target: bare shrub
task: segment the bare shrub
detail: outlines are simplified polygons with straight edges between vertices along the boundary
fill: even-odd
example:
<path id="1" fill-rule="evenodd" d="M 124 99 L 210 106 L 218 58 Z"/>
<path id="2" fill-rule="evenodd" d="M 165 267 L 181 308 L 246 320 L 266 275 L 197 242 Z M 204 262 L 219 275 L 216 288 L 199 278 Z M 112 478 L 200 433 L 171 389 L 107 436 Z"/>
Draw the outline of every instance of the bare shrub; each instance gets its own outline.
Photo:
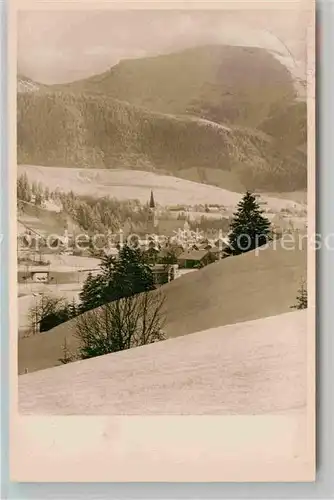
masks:
<path id="1" fill-rule="evenodd" d="M 67 364 L 73 362 L 77 360 L 77 355 L 70 350 L 67 344 L 67 340 L 65 336 L 64 340 L 64 344 L 60 347 L 62 347 L 62 357 L 58 360 L 63 364 Z"/>
<path id="2" fill-rule="evenodd" d="M 56 313 L 64 304 L 64 298 L 52 296 L 44 294 L 35 294 L 35 301 L 34 305 L 30 307 L 28 314 L 29 331 L 33 334 L 38 333 L 40 329 L 40 325 L 43 320 L 51 315 Z"/>
<path id="3" fill-rule="evenodd" d="M 82 359 L 89 358 L 145 345 L 166 339 L 163 331 L 164 321 L 162 310 L 165 298 L 161 291 L 156 292 L 146 292 L 117 300 L 104 305 L 99 308 L 89 311 L 78 317 L 75 335 L 79 341 L 79 354 Z"/>

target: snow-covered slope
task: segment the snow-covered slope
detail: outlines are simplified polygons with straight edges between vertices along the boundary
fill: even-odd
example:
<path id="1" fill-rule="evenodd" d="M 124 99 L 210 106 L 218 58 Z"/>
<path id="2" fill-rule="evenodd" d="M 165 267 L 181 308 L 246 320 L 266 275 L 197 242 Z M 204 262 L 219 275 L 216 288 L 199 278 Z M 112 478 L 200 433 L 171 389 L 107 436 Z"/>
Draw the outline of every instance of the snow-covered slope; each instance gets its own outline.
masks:
<path id="1" fill-rule="evenodd" d="M 18 75 L 17 80 L 17 92 L 20 93 L 31 92 L 35 92 L 39 90 L 40 89 L 40 85 L 33 81 L 23 76 Z"/>
<path id="2" fill-rule="evenodd" d="M 252 321 L 216 328 L 150 345 L 25 375 L 19 376 L 19 403 L 21 412 L 28 414 L 86 415 L 121 414 L 137 415 L 154 414 L 231 414 L 288 414 L 302 410 L 306 403 L 306 311 L 298 311 Z"/>
<path id="3" fill-rule="evenodd" d="M 62 191 L 67 192 L 73 189 L 76 195 L 88 195 L 99 197 L 111 196 L 120 199 L 138 199 L 141 203 L 146 203 L 153 188 L 157 203 L 164 206 L 180 204 L 187 205 L 212 203 L 221 204 L 233 208 L 237 205 L 243 194 L 218 187 L 188 180 L 168 175 L 162 175 L 152 172 L 148 172 L 137 170 L 109 169 L 91 169 L 55 167 L 47 167 L 32 165 L 18 165 L 18 171 L 19 175 L 26 173 L 30 181 L 39 182 L 53 190 L 57 188 Z M 301 204 L 291 200 L 262 195 L 261 199 L 271 210 L 278 212 L 283 209 L 300 210 L 306 208 Z"/>

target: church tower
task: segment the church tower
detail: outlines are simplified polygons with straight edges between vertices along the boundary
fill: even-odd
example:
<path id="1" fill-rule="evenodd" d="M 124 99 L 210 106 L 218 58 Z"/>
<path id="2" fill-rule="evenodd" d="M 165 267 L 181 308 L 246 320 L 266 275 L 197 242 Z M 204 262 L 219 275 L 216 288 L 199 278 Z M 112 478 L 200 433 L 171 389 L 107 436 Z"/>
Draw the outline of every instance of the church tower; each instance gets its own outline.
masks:
<path id="1" fill-rule="evenodd" d="M 150 201 L 149 202 L 148 217 L 147 226 L 148 232 L 153 233 L 156 231 L 157 226 L 156 211 L 156 207 L 153 192 L 151 189 Z"/>

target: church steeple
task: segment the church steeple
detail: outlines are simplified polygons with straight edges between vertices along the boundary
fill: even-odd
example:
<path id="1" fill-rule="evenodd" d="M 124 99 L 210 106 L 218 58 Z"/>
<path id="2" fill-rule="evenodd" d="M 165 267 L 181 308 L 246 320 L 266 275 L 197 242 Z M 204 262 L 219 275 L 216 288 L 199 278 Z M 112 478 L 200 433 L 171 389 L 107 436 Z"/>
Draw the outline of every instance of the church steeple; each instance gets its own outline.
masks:
<path id="1" fill-rule="evenodd" d="M 149 207 L 154 209 L 155 207 L 155 202 L 153 192 L 153 190 L 151 190 L 150 200 L 149 205 Z"/>
<path id="2" fill-rule="evenodd" d="M 147 228 L 150 233 L 154 233 L 157 225 L 156 214 L 156 207 L 153 193 L 153 189 L 151 192 L 149 204 L 149 210 L 148 215 Z"/>

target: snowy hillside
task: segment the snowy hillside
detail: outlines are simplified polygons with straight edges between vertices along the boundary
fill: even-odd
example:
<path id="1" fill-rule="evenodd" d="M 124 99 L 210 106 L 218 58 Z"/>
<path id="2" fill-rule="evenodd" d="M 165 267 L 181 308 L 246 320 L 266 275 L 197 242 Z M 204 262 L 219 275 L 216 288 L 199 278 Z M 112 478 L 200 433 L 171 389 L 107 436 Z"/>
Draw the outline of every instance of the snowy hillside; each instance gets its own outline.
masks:
<path id="1" fill-rule="evenodd" d="M 21 412 L 29 414 L 85 415 L 122 414 L 136 415 L 147 414 L 213 414 L 217 415 L 291 413 L 302 410 L 306 403 L 306 311 L 299 311 L 262 319 L 216 328 L 150 345 L 25 375 L 19 376 L 19 402 Z"/>
<path id="2" fill-rule="evenodd" d="M 18 75 L 17 80 L 17 93 L 35 92 L 39 90 L 40 89 L 40 85 L 39 85 L 35 82 L 25 77 L 21 76 Z"/>
<path id="3" fill-rule="evenodd" d="M 75 194 L 80 195 L 88 195 L 99 197 L 111 196 L 120 200 L 129 199 L 138 199 L 141 203 L 146 203 L 153 188 L 156 200 L 162 206 L 181 204 L 185 205 L 215 203 L 234 208 L 241 199 L 241 193 L 234 192 L 215 186 L 195 182 L 169 175 L 161 175 L 154 172 L 147 172 L 138 170 L 106 169 L 86 169 L 78 168 L 46 167 L 34 165 L 18 165 L 18 171 L 19 175 L 26 173 L 31 181 L 40 182 L 51 189 L 58 189 L 65 192 L 70 191 L 75 185 Z M 291 200 L 263 195 L 261 199 L 267 207 L 274 211 L 279 211 L 283 209 L 296 210 L 304 210 L 304 206 Z"/>

